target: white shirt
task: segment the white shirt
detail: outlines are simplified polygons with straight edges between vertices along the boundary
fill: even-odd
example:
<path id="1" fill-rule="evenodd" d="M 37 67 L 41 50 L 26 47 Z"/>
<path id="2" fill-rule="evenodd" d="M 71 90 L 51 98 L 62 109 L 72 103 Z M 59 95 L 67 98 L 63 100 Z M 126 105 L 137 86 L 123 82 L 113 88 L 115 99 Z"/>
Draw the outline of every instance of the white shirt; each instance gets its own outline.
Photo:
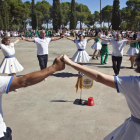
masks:
<path id="1" fill-rule="evenodd" d="M 138 33 L 137 36 L 138 40 L 140 37 L 140 33 Z"/>
<path id="2" fill-rule="evenodd" d="M 36 43 L 37 47 L 37 55 L 43 55 L 48 54 L 48 46 L 51 41 L 51 38 L 43 38 L 45 39 L 39 38 L 35 38 L 34 41 Z"/>
<path id="3" fill-rule="evenodd" d="M 88 39 L 83 39 L 82 41 L 75 39 L 74 41 L 77 47 L 77 49 L 85 49 L 86 47 L 86 45 L 88 41 Z"/>
<path id="4" fill-rule="evenodd" d="M 113 50 L 112 55 L 112 56 L 116 56 L 121 57 L 123 56 L 123 50 L 124 46 L 128 43 L 128 40 L 122 40 L 118 41 L 115 39 L 111 39 L 110 42 L 112 45 Z"/>
<path id="5" fill-rule="evenodd" d="M 7 32 L 7 36 L 10 37 L 10 32 Z"/>
<path id="6" fill-rule="evenodd" d="M 107 35 L 101 35 L 101 38 L 107 39 L 111 39 L 112 38 L 105 36 Z M 110 43 L 102 40 L 102 42 L 100 43 L 108 45 Z"/>
<path id="7" fill-rule="evenodd" d="M 6 128 L 7 128 L 3 118 L 2 105 L 2 97 L 3 93 L 8 93 L 9 91 L 10 86 L 13 78 L 13 75 L 12 77 L 10 76 L 0 76 L 0 138 L 3 137 L 4 137 L 4 133 L 2 132 L 6 132 Z"/>
<path id="8" fill-rule="evenodd" d="M 115 75 L 114 79 L 115 79 L 116 88 L 118 93 L 120 92 L 125 96 L 127 103 L 132 115 L 135 117 L 140 119 L 140 77 L 138 76 L 134 76 L 120 77 L 116 77 Z"/>
<path id="9" fill-rule="evenodd" d="M 10 43 L 10 45 L 6 45 L 2 44 L 0 45 L 1 47 L 2 53 L 3 51 L 4 56 L 8 56 L 16 54 L 15 53 L 14 43 Z"/>

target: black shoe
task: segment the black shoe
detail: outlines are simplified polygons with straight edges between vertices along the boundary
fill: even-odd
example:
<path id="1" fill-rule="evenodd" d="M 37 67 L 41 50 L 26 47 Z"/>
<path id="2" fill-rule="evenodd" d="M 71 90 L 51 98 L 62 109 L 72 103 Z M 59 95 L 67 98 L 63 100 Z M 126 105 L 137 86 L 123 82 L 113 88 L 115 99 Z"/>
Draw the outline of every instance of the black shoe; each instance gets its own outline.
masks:
<path id="1" fill-rule="evenodd" d="M 107 64 L 105 61 L 104 64 Z"/>
<path id="2" fill-rule="evenodd" d="M 130 69 L 133 69 L 133 66 L 131 66 Z"/>
<path id="3" fill-rule="evenodd" d="M 95 58 L 98 59 L 98 57 Z"/>
<path id="4" fill-rule="evenodd" d="M 101 63 L 101 65 L 104 65 L 104 63 Z"/>
<path id="5" fill-rule="evenodd" d="M 92 59 L 95 59 L 93 56 Z"/>

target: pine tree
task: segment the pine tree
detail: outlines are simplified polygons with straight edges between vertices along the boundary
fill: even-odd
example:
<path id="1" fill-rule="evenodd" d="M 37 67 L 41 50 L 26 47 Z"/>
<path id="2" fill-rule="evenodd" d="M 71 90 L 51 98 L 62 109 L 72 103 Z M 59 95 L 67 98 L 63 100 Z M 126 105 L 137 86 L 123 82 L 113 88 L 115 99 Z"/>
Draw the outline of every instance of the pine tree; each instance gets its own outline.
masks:
<path id="1" fill-rule="evenodd" d="M 54 29 L 57 33 L 58 28 L 59 29 L 61 25 L 61 20 L 60 7 L 60 1 L 58 0 L 53 0 L 53 31 Z"/>
<path id="2" fill-rule="evenodd" d="M 71 11 L 70 24 L 70 29 L 76 29 L 77 22 L 76 19 L 76 11 L 75 0 L 72 0 L 71 3 Z"/>
<path id="3" fill-rule="evenodd" d="M 112 29 L 117 30 L 118 30 L 121 23 L 121 17 L 120 4 L 119 0 L 114 0 L 113 4 L 113 8 L 112 19 Z"/>
<path id="4" fill-rule="evenodd" d="M 32 24 L 32 29 L 36 29 L 37 24 L 36 21 L 35 6 L 34 1 L 35 0 L 32 0 L 32 19 L 31 26 Z"/>
<path id="5" fill-rule="evenodd" d="M 3 30 L 4 28 L 3 20 L 2 19 L 0 15 L 0 30 Z"/>

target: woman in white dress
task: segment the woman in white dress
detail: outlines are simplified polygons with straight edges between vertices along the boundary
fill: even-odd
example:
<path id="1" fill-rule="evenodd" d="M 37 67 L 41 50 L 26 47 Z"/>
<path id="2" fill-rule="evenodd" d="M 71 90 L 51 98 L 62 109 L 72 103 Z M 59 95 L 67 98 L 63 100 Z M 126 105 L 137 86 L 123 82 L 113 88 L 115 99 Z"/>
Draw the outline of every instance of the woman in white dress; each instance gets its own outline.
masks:
<path id="1" fill-rule="evenodd" d="M 95 59 L 95 55 L 98 50 L 98 52 L 96 57 L 98 60 L 98 56 L 99 57 L 102 46 L 99 42 L 99 38 L 95 38 L 94 41 L 95 41 L 94 44 L 90 47 L 95 50 L 93 53 L 92 59 Z M 98 31 L 95 35 L 96 37 L 98 35 Z"/>
<path id="2" fill-rule="evenodd" d="M 129 118 L 125 120 L 125 122 L 107 136 L 103 139 L 106 140 L 139 140 L 140 138 L 140 76 L 113 76 L 105 74 L 102 73 L 92 69 L 82 66 L 79 65 L 73 62 L 65 55 L 62 57 L 62 61 L 63 61 L 68 65 L 75 69 L 76 70 L 81 72 L 87 76 L 91 78 L 97 82 L 105 85 L 115 89 L 118 93 L 122 93 L 124 96 L 127 102 L 127 104 L 131 113 L 130 117 Z M 136 69 L 134 70 L 138 73 L 140 73 L 140 55 L 139 53 L 137 57 L 135 60 Z M 114 96 L 116 95 L 113 92 Z M 103 117 L 104 121 L 107 121 L 104 119 Z"/>
<path id="3" fill-rule="evenodd" d="M 85 50 L 86 46 L 87 43 L 91 40 L 96 38 L 97 37 L 92 37 L 88 39 L 82 39 L 84 38 L 82 34 L 79 34 L 79 40 L 68 37 L 65 36 L 65 38 L 70 40 L 74 42 L 75 43 L 77 47 L 77 51 L 76 52 L 72 58 L 72 62 L 73 61 L 77 63 L 81 63 L 79 64 L 83 65 L 81 64 L 86 63 L 90 61 L 91 59 L 91 58 Z"/>
<path id="4" fill-rule="evenodd" d="M 4 37 L 2 40 L 2 44 L 0 44 L 0 48 L 2 51 L 5 57 L 2 62 L 0 66 L 0 73 L 7 74 L 10 76 L 13 76 L 17 74 L 15 73 L 22 71 L 24 68 L 22 66 L 14 56 L 15 52 L 15 47 L 14 49 L 15 44 L 19 42 L 20 39 L 18 39 L 13 43 L 11 43 L 11 41 L 10 37 Z"/>
<path id="5" fill-rule="evenodd" d="M 139 52 L 139 46 L 138 42 L 134 43 L 130 43 L 130 48 L 128 50 L 126 54 L 128 54 L 130 56 L 131 66 L 130 68 L 133 69 L 134 61 L 135 54 L 138 54 Z M 130 40 L 136 40 L 137 36 L 138 35 L 134 34 L 132 39 Z"/>

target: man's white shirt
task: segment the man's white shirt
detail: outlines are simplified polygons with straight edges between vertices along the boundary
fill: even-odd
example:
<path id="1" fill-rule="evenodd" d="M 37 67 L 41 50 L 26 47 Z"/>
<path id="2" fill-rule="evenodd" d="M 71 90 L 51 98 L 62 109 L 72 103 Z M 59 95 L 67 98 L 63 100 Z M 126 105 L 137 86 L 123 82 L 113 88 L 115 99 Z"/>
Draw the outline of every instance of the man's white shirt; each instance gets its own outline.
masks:
<path id="1" fill-rule="evenodd" d="M 51 38 L 43 38 L 45 39 L 39 38 L 35 38 L 34 41 L 36 43 L 37 47 L 37 55 L 43 55 L 48 54 L 48 46 L 51 41 Z"/>

